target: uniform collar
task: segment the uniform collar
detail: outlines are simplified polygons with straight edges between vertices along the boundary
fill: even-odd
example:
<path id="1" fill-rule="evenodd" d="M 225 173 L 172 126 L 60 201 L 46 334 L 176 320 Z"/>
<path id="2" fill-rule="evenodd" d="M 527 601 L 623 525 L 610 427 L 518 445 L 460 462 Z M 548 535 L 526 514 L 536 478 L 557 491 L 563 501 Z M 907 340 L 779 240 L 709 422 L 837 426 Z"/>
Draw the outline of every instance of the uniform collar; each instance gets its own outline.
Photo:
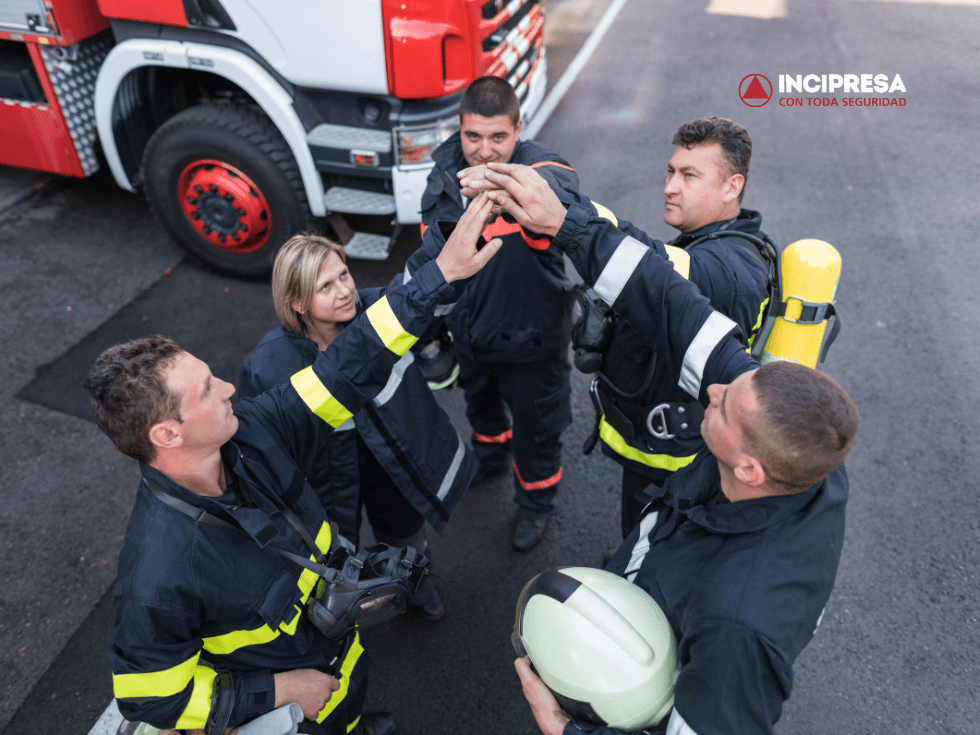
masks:
<path id="1" fill-rule="evenodd" d="M 753 210 L 741 209 L 737 218 L 711 223 L 689 233 L 683 233 L 673 240 L 670 244 L 674 246 L 684 248 L 699 238 L 720 230 L 728 230 L 755 234 L 760 231 L 762 218 L 760 213 Z"/>
<path id="2" fill-rule="evenodd" d="M 688 481 L 674 482 L 665 487 L 666 493 L 664 502 L 710 532 L 722 534 L 736 534 L 756 532 L 777 524 L 797 513 L 816 498 L 821 491 L 824 481 L 799 494 L 784 496 L 771 496 L 734 502 L 707 504 L 721 490 L 720 475 L 716 458 L 705 451 L 703 460 L 689 465 L 690 473 L 682 471 L 674 474 L 678 481 L 687 476 Z"/>

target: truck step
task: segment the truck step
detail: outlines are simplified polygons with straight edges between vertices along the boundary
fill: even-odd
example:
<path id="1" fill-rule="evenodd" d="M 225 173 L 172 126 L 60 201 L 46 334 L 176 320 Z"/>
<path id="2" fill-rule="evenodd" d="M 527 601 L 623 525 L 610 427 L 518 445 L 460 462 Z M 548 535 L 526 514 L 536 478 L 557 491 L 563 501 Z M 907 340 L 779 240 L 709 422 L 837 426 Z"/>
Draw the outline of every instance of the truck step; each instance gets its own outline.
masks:
<path id="1" fill-rule="evenodd" d="M 395 213 L 396 209 L 394 196 L 388 194 L 369 192 L 337 186 L 331 188 L 324 194 L 324 205 L 329 211 L 356 214 L 375 215 L 389 215 Z"/>
<path id="2" fill-rule="evenodd" d="M 385 260 L 388 255 L 389 249 L 393 241 L 393 237 L 359 232 L 355 232 L 353 237 L 343 246 L 348 257 L 371 260 Z"/>

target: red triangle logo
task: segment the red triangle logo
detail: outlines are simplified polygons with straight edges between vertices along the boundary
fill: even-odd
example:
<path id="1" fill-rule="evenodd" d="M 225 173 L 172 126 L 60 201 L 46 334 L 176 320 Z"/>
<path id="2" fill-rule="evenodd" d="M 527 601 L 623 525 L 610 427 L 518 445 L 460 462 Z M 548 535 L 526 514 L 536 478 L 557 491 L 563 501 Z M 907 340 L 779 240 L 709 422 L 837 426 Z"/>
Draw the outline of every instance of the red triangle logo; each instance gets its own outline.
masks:
<path id="1" fill-rule="evenodd" d="M 765 90 L 759 80 L 758 75 L 754 75 L 746 92 L 742 95 L 744 99 L 768 99 L 770 95 Z"/>

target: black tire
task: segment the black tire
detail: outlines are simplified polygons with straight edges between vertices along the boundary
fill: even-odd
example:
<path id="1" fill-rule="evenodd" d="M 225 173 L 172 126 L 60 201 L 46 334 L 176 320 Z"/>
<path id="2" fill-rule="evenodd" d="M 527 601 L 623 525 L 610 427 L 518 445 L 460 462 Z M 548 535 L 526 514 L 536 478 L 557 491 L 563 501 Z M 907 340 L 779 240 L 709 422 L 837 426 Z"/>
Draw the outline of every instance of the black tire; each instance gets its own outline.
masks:
<path id="1" fill-rule="evenodd" d="M 206 103 L 184 110 L 164 123 L 150 138 L 143 155 L 144 188 L 147 201 L 158 220 L 189 253 L 220 272 L 243 277 L 265 277 L 271 272 L 275 254 L 290 236 L 316 228 L 299 171 L 289 147 L 271 121 L 258 107 L 223 103 Z M 210 189 L 201 177 L 213 177 Z M 205 188 L 195 184 L 192 191 L 187 184 L 204 182 Z M 244 184 L 247 194 L 233 188 Z"/>

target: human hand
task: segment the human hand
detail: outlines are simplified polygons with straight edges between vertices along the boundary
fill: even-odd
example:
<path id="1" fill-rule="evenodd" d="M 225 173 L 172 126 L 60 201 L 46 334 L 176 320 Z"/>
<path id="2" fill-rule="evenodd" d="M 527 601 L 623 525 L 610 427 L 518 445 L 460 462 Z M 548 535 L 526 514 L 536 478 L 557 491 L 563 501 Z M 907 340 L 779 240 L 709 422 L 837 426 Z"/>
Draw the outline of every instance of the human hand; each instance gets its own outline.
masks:
<path id="1" fill-rule="evenodd" d="M 523 691 L 538 725 L 544 735 L 561 735 L 566 725 L 570 720 L 550 690 L 538 676 L 532 671 L 529 657 L 520 657 L 515 660 L 515 667 L 522 683 Z"/>
<path id="2" fill-rule="evenodd" d="M 486 164 L 480 164 L 480 165 L 469 167 L 457 172 L 457 176 L 460 180 L 463 195 L 470 199 L 475 198 L 481 191 L 502 190 L 502 185 L 490 181 L 485 178 L 485 174 L 489 171 Z"/>
<path id="3" fill-rule="evenodd" d="M 478 272 L 501 247 L 503 241 L 499 238 L 495 238 L 478 251 L 476 245 L 492 213 L 491 209 L 493 205 L 487 194 L 481 194 L 472 201 L 456 225 L 436 261 L 447 282 L 468 278 Z"/>
<path id="4" fill-rule="evenodd" d="M 299 705 L 307 719 L 315 720 L 318 714 L 331 698 L 333 692 L 339 690 L 340 684 L 337 679 L 314 669 L 298 669 L 274 674 L 275 692 L 274 710 L 292 702 Z"/>
<path id="5" fill-rule="evenodd" d="M 564 206 L 546 181 L 533 169 L 520 165 L 492 162 L 486 165 L 490 169 L 483 175 L 489 182 L 501 186 L 503 190 L 492 190 L 487 192 L 487 196 L 505 212 L 513 217 L 526 230 L 552 237 L 557 233 L 565 219 L 566 211 Z"/>

